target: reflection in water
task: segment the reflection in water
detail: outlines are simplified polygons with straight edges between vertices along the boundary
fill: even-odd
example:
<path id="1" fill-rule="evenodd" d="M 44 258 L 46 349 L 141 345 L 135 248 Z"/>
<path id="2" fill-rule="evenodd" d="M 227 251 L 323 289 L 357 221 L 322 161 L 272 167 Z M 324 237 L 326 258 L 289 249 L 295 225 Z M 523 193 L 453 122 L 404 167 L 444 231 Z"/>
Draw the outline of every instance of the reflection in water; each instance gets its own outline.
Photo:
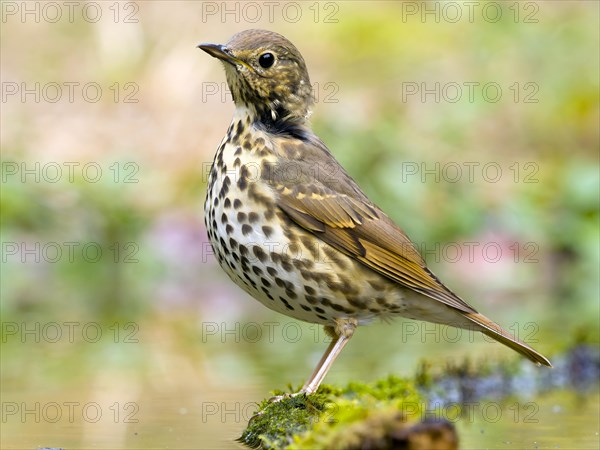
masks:
<path id="1" fill-rule="evenodd" d="M 599 392 L 595 390 L 583 395 L 574 391 L 562 390 L 531 398 L 507 400 L 501 403 L 489 402 L 478 402 L 473 405 L 472 419 L 461 418 L 457 423 L 463 449 L 472 449 L 479 448 L 483 445 L 491 449 L 556 448 L 597 448 L 600 441 L 598 420 L 600 415 L 598 398 Z"/>
<path id="2" fill-rule="evenodd" d="M 300 384 L 310 369 L 312 355 L 318 355 L 324 344 L 319 338 L 307 338 L 314 332 L 309 328 L 300 328 L 306 339 L 295 342 L 291 339 L 256 340 L 218 339 L 212 341 L 202 334 L 202 327 L 187 317 L 169 322 L 154 320 L 141 323 L 134 342 L 115 342 L 113 333 L 98 342 L 72 342 L 39 343 L 17 340 L 3 344 L 3 421 L 2 448 L 62 447 L 67 448 L 232 448 L 260 401 L 274 388 L 283 388 L 286 381 Z M 535 446 L 593 448 L 598 445 L 598 390 L 584 395 L 565 389 L 531 395 L 524 389 L 507 399 L 479 400 L 459 409 L 451 403 L 437 404 L 428 411 L 456 423 L 462 440 L 462 448 L 519 448 Z M 414 374 L 421 354 L 426 354 L 434 360 L 448 354 L 465 355 L 465 347 L 457 344 L 406 344 L 399 354 L 389 355 L 389 347 L 375 345 L 372 340 L 401 327 L 384 327 L 366 329 L 329 377 L 328 383 L 343 384 L 352 379 L 367 381 L 392 373 L 407 375 Z M 470 355 L 488 348 L 482 344 L 465 342 Z M 529 364 L 526 370 L 535 373 L 539 370 Z"/>

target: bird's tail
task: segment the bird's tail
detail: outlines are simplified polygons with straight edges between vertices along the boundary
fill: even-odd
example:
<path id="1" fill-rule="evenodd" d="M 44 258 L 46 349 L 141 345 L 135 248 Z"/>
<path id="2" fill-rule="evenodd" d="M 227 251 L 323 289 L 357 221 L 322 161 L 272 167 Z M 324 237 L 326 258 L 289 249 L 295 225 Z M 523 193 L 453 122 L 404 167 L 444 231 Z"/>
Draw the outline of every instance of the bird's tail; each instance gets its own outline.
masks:
<path id="1" fill-rule="evenodd" d="M 525 356 L 526 357 L 538 365 L 544 365 L 549 367 L 553 366 L 547 358 L 513 336 L 513 335 L 496 324 L 483 315 L 478 313 L 463 313 L 465 317 L 480 327 L 481 332 Z"/>

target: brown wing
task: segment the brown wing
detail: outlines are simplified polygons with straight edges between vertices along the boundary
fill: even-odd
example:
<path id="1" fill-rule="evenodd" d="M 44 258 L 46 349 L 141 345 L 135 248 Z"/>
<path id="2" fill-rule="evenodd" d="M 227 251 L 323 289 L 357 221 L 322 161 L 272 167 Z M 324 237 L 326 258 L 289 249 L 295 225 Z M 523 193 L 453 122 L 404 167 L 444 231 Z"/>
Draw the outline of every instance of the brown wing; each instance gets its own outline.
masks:
<path id="1" fill-rule="evenodd" d="M 442 284 L 427 268 L 423 259 L 405 233 L 371 202 L 318 139 L 310 141 L 295 141 L 276 146 L 283 149 L 282 158 L 300 154 L 303 158 L 276 165 L 270 173 L 268 180 L 279 196 L 279 207 L 297 224 L 340 251 L 356 259 L 371 269 L 400 284 L 464 312 L 471 313 L 477 312 Z M 289 164 L 293 164 L 294 170 L 289 170 Z"/>

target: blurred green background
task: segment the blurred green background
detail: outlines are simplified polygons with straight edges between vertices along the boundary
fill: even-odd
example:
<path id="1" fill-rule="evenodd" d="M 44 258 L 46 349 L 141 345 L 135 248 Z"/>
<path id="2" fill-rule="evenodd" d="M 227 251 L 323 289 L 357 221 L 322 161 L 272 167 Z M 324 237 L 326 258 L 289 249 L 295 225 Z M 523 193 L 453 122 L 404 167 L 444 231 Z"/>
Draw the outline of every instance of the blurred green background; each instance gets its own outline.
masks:
<path id="1" fill-rule="evenodd" d="M 2 250 L 2 447 L 135 448 L 230 448 L 252 414 L 254 403 L 287 383 L 302 384 L 326 346 L 324 334 L 314 325 L 302 324 L 267 310 L 231 283 L 209 251 L 202 213 L 208 169 L 234 110 L 220 63 L 194 47 L 200 42 L 225 42 L 235 31 L 262 27 L 284 34 L 300 49 L 307 63 L 317 100 L 312 118 L 314 129 L 367 194 L 407 231 L 437 275 L 475 307 L 550 357 L 578 341 L 599 342 L 599 3 L 572 0 L 545 2 L 164 2 L 75 2 L 72 10 L 36 2 L 2 2 L 1 228 Z M 517 359 L 509 350 L 466 334 L 456 342 L 442 330 L 399 319 L 360 330 L 327 377 L 327 382 L 369 381 L 391 373 L 412 377 L 422 357 L 439 366 L 460 358 Z M 574 399 L 568 417 L 581 425 L 569 436 L 548 434 L 552 424 L 564 422 L 552 401 L 539 399 L 541 424 L 510 420 L 461 424 L 464 448 L 516 448 L 550 437 L 546 444 L 573 443 L 581 449 L 598 438 L 598 394 L 586 405 Z"/>

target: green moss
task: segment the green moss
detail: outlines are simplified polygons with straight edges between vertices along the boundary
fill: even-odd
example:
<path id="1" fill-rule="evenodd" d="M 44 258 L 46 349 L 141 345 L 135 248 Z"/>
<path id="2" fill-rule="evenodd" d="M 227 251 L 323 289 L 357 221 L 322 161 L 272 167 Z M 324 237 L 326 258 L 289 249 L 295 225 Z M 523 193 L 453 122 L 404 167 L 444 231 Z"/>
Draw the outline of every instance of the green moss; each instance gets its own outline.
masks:
<path id="1" fill-rule="evenodd" d="M 302 449 L 315 448 L 348 448 L 355 442 L 364 438 L 365 433 L 372 433 L 378 439 L 385 434 L 389 428 L 401 426 L 419 413 L 425 403 L 412 381 L 394 376 L 368 384 L 353 382 L 342 389 L 323 384 L 316 393 L 310 395 L 286 396 L 284 392 L 275 392 L 276 395 L 285 395 L 279 402 L 272 402 L 265 400 L 259 405 L 259 411 L 250 421 L 239 441 L 250 447 Z"/>

